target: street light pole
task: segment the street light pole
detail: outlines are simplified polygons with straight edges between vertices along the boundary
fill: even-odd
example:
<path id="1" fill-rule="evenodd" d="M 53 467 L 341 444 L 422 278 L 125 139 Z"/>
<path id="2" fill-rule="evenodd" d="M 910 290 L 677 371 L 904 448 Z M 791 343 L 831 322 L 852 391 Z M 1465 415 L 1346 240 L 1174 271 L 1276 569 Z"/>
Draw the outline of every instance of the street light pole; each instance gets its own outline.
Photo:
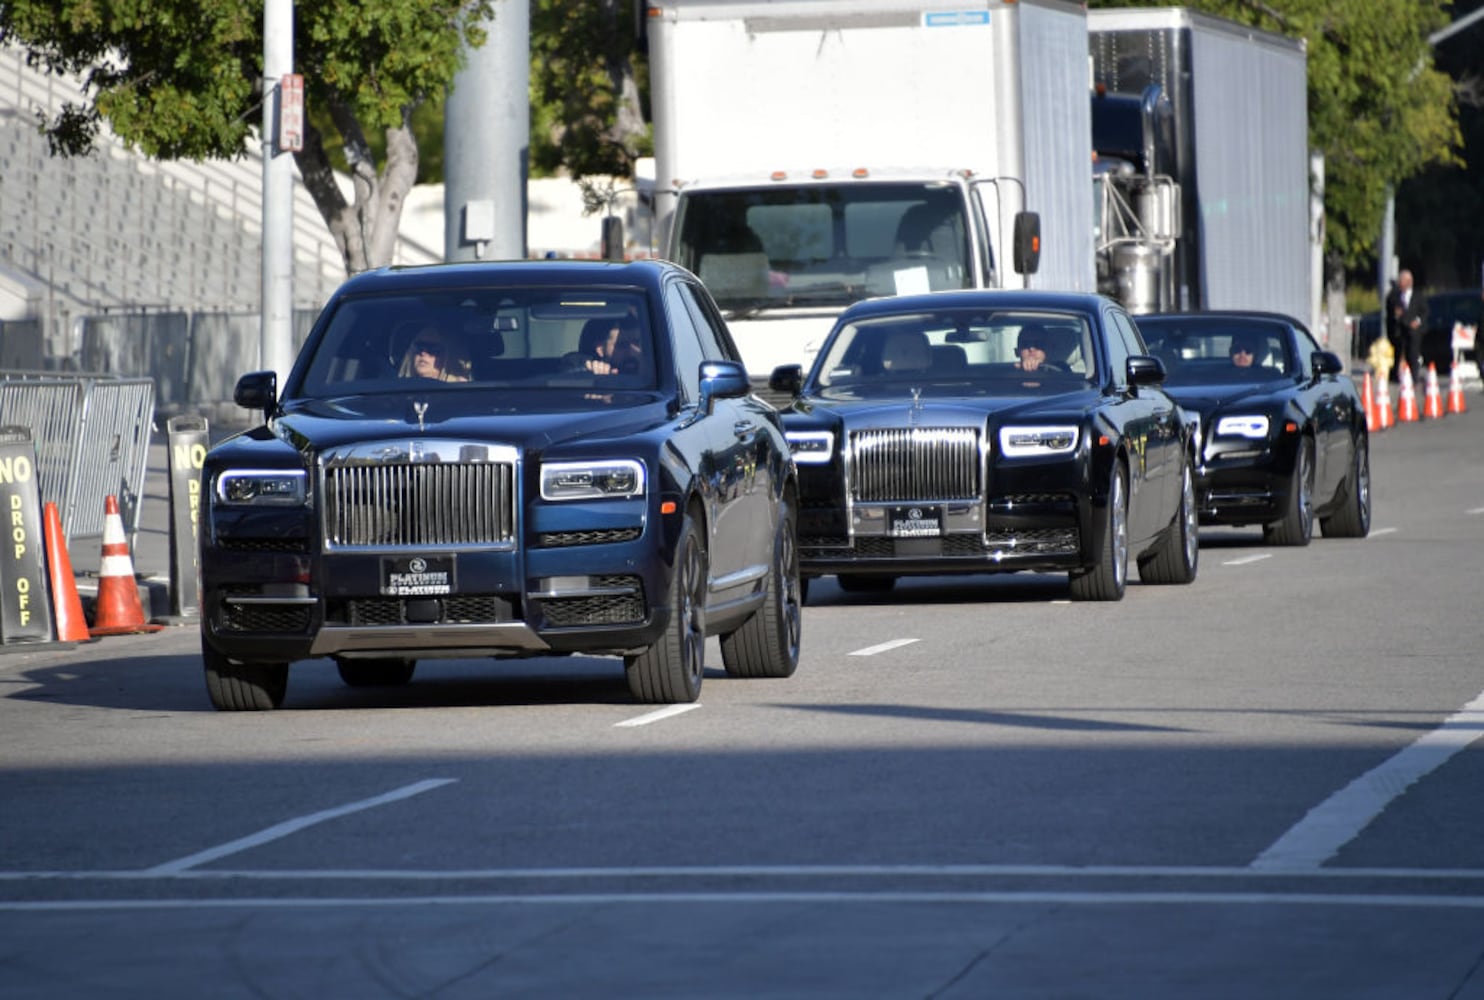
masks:
<path id="1" fill-rule="evenodd" d="M 292 304 L 294 163 L 292 153 L 281 146 L 279 128 L 283 107 L 283 79 L 293 71 L 293 0 L 266 0 L 264 10 L 264 46 L 262 146 L 263 168 L 261 299 L 261 367 L 277 372 L 281 386 L 293 362 Z"/>

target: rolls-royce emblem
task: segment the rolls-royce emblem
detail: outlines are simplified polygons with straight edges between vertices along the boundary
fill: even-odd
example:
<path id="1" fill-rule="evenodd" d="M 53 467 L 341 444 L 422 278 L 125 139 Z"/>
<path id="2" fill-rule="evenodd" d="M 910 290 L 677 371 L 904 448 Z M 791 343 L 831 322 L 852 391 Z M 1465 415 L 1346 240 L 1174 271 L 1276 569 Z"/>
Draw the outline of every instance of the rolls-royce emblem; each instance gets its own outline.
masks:
<path id="1" fill-rule="evenodd" d="M 416 574 L 421 574 L 427 572 L 427 565 L 426 560 L 420 557 L 414 557 L 409 562 L 408 567 L 410 572 Z"/>
<path id="2" fill-rule="evenodd" d="M 412 405 L 418 419 L 420 432 L 425 430 L 424 421 L 424 416 L 428 408 L 428 402 L 424 401 L 414 401 Z"/>
<path id="3" fill-rule="evenodd" d="M 409 457 L 410 461 L 415 463 L 423 461 L 425 456 L 424 442 L 420 441 L 412 441 L 409 445 Z M 427 404 L 422 402 L 421 406 L 425 409 Z M 418 410 L 420 419 L 423 410 Z"/>

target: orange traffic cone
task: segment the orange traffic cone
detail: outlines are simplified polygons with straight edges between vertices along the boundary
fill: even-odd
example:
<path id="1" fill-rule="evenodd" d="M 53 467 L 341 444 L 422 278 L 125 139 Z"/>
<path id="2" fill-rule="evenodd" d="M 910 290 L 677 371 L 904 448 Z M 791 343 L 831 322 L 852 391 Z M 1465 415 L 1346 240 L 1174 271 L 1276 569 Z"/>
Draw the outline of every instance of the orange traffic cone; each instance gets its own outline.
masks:
<path id="1" fill-rule="evenodd" d="M 1400 396 L 1398 406 L 1398 423 L 1407 422 L 1415 422 L 1419 420 L 1419 416 L 1414 385 L 1409 366 L 1403 361 L 1400 367 Z"/>
<path id="2" fill-rule="evenodd" d="M 1380 429 L 1380 419 L 1374 395 L 1371 375 L 1368 370 L 1364 375 L 1362 387 L 1362 402 L 1366 418 L 1368 432 L 1374 433 Z"/>
<path id="3" fill-rule="evenodd" d="M 139 597 L 130 554 L 116 497 L 110 495 L 105 498 L 105 518 L 95 622 L 89 633 L 93 636 L 114 635 L 160 631 L 165 626 L 147 624 Z"/>
<path id="4" fill-rule="evenodd" d="M 1457 374 L 1457 364 L 1455 360 L 1450 369 L 1450 375 L 1447 410 L 1451 414 L 1464 414 L 1467 409 L 1461 381 Z"/>
<path id="5" fill-rule="evenodd" d="M 1378 428 L 1383 431 L 1391 427 L 1394 422 L 1394 415 L 1389 392 L 1389 381 L 1386 377 L 1378 380 L 1379 391 L 1377 397 L 1376 405 L 1378 420 Z"/>
<path id="6" fill-rule="evenodd" d="M 59 511 L 55 503 L 49 501 L 44 504 L 44 540 L 57 640 L 61 642 L 84 642 L 91 641 L 83 607 L 76 586 L 74 574 L 62 529 Z"/>
<path id="7" fill-rule="evenodd" d="M 1428 419 L 1440 419 L 1444 417 L 1444 408 L 1436 373 L 1435 363 L 1429 361 L 1423 414 Z"/>

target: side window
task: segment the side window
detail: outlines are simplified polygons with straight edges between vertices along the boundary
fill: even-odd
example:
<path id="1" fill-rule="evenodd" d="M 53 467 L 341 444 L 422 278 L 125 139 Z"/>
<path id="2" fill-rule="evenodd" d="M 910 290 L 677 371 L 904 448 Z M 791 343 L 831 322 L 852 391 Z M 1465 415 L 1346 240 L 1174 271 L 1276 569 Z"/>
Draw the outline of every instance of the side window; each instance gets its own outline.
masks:
<path id="1" fill-rule="evenodd" d="M 695 287 L 687 283 L 678 283 L 677 287 L 694 324 L 705 358 L 715 360 L 733 360 L 735 352 L 731 348 L 730 338 L 720 317 L 713 309 L 708 309 L 704 296 L 698 295 Z"/>
<path id="2" fill-rule="evenodd" d="M 678 283 L 672 283 L 666 289 L 664 299 L 666 311 L 673 338 L 676 374 L 683 398 L 693 404 L 699 397 L 699 367 L 706 354 L 701 341 L 701 337 L 681 290 L 682 286 Z"/>
<path id="3" fill-rule="evenodd" d="M 1294 339 L 1297 349 L 1297 371 L 1293 373 L 1307 376 L 1312 370 L 1313 357 L 1320 349 L 1312 337 L 1307 331 L 1294 327 Z"/>
<path id="4" fill-rule="evenodd" d="M 1132 325 L 1121 311 L 1106 310 L 1103 316 L 1112 380 L 1115 385 L 1124 385 L 1127 378 L 1127 360 L 1131 352 L 1127 344 L 1132 340 L 1137 343 L 1137 334 L 1133 332 Z M 1130 327 L 1127 332 L 1123 329 L 1123 325 Z"/>

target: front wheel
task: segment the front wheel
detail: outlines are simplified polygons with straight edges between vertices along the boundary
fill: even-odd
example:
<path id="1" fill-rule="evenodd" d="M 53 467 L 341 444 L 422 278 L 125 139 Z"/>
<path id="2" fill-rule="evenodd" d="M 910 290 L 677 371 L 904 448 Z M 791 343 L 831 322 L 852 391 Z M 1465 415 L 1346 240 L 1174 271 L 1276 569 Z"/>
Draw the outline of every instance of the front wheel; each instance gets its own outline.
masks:
<path id="1" fill-rule="evenodd" d="M 202 651 L 207 691 L 213 707 L 222 711 L 251 711 L 274 710 L 281 706 L 285 697 L 289 664 L 285 663 L 249 663 L 232 660 L 203 641 Z"/>
<path id="2" fill-rule="evenodd" d="M 1277 522 L 1264 527 L 1264 539 L 1270 544 L 1288 546 L 1307 546 L 1312 539 L 1314 514 L 1313 501 L 1314 473 L 1314 444 L 1312 439 L 1304 437 L 1300 442 L 1282 518 Z"/>
<path id="3" fill-rule="evenodd" d="M 795 520 L 791 505 L 785 501 L 781 506 L 771 568 L 765 579 L 764 604 L 736 631 L 721 637 L 720 644 L 725 671 L 732 677 L 787 678 L 796 670 L 800 650 L 802 590 L 799 575 Z"/>
<path id="4" fill-rule="evenodd" d="M 670 703 L 693 702 L 699 697 L 702 682 L 705 638 L 705 602 L 707 586 L 707 565 L 705 547 L 695 520 L 686 514 L 675 549 L 668 599 L 668 620 L 663 633 L 651 648 L 625 658 L 625 673 L 631 693 L 639 701 L 649 703 Z"/>
<path id="5" fill-rule="evenodd" d="M 1090 568 L 1074 572 L 1070 576 L 1071 596 L 1075 601 L 1120 601 L 1126 591 L 1128 552 L 1127 502 L 1127 474 L 1121 462 L 1115 461 L 1107 499 L 1101 544 L 1096 564 Z"/>
<path id="6" fill-rule="evenodd" d="M 1197 574 L 1199 549 L 1198 534 L 1198 512 L 1194 491 L 1191 464 L 1187 459 L 1183 467 L 1180 504 L 1175 517 L 1153 554 L 1139 561 L 1140 580 L 1148 584 L 1187 584 L 1193 582 Z"/>
<path id="7" fill-rule="evenodd" d="M 1368 440 L 1362 437 L 1354 442 L 1352 465 L 1343 503 L 1333 514 L 1320 520 L 1321 531 L 1325 537 L 1351 538 L 1362 538 L 1368 536 L 1371 519 L 1371 493 L 1368 448 Z"/>

